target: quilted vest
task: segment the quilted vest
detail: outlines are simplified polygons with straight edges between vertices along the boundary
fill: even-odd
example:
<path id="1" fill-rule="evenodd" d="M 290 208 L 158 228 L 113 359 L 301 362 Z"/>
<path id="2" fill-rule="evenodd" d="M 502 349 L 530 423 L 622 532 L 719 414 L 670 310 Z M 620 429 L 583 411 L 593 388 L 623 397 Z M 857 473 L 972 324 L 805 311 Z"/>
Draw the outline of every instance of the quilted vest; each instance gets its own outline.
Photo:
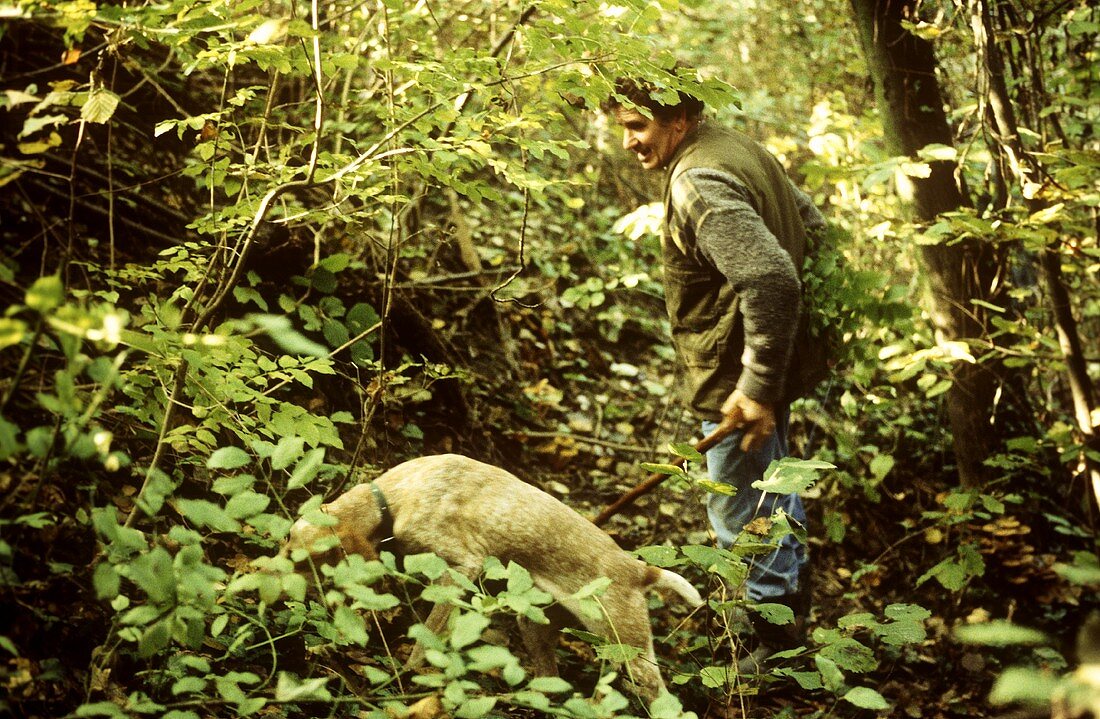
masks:
<path id="1" fill-rule="evenodd" d="M 704 122 L 685 137 L 670 162 L 664 192 L 665 217 L 662 236 L 665 292 L 673 343 L 680 361 L 682 396 L 694 413 L 702 419 L 721 420 L 721 405 L 734 389 L 742 369 L 741 358 L 744 350 L 743 321 L 738 308 L 738 296 L 726 278 L 699 253 L 693 229 L 685 225 L 674 209 L 671 188 L 678 175 L 694 167 L 721 170 L 739 179 L 749 192 L 750 202 L 801 272 L 807 237 L 783 167 L 766 149 L 740 132 Z M 793 399 L 791 386 L 785 390 L 786 399 Z"/>

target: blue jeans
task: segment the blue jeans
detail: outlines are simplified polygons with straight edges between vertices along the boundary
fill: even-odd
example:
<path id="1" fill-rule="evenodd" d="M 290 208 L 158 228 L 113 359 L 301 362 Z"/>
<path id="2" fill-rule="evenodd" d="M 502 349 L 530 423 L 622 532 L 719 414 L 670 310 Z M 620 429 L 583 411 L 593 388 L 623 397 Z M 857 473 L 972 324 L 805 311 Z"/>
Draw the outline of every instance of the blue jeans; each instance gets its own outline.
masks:
<path id="1" fill-rule="evenodd" d="M 805 526 L 806 517 L 801 498 L 798 494 L 781 495 L 762 492 L 752 487 L 752 483 L 763 478 L 765 470 L 771 462 L 788 455 L 787 436 L 790 410 L 786 406 L 776 408 L 776 431 L 760 450 L 746 453 L 740 449 L 743 433 L 736 431 L 706 452 L 710 480 L 732 485 L 738 490 L 734 496 L 710 494 L 706 511 L 721 548 L 728 548 L 734 544 L 745 525 L 757 516 L 769 517 L 781 508 L 793 521 Z M 788 533 L 774 552 L 766 555 L 755 555 L 751 561 L 747 583 L 747 597 L 753 601 L 766 601 L 798 591 L 800 570 L 807 560 L 806 549 L 798 539 Z M 709 434 L 718 424 L 704 420 L 703 432 Z"/>

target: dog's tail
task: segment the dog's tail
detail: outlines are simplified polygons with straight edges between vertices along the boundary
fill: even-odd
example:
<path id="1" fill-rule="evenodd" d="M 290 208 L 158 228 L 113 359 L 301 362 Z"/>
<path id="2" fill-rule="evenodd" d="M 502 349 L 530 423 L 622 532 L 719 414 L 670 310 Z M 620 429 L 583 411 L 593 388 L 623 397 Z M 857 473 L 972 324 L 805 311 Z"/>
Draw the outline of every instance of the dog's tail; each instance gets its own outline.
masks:
<path id="1" fill-rule="evenodd" d="M 701 606 L 704 602 L 697 589 L 682 576 L 670 570 L 649 566 L 647 572 L 648 585 L 667 598 L 678 598 L 692 608 Z"/>

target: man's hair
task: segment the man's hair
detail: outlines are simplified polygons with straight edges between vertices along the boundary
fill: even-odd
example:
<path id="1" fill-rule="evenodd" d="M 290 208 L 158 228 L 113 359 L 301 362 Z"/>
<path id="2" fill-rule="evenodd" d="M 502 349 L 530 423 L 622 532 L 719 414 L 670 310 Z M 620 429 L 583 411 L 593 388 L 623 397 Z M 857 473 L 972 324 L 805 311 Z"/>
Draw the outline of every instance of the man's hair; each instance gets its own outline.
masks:
<path id="1" fill-rule="evenodd" d="M 662 123 L 670 122 L 682 113 L 690 120 L 701 116 L 705 106 L 703 101 L 681 90 L 677 91 L 678 101 L 674 104 L 663 104 L 653 97 L 659 93 L 659 88 L 650 82 L 623 77 L 616 81 L 613 94 L 603 104 L 603 110 L 610 113 L 622 107 L 639 106 L 648 109 L 656 120 Z M 619 96 L 626 98 L 626 103 Z"/>

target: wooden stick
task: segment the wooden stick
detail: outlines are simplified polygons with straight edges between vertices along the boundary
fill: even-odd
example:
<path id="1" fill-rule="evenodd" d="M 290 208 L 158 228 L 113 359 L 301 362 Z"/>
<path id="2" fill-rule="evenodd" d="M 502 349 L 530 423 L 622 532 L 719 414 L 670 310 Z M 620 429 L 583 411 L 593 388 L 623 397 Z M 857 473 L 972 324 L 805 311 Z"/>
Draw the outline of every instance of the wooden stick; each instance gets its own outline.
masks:
<path id="1" fill-rule="evenodd" d="M 596 526 L 602 526 L 610 518 L 635 502 L 638 498 L 651 491 L 667 479 L 670 475 L 659 472 L 652 472 L 649 477 L 627 492 L 614 502 L 603 509 L 593 521 Z M 708 450 L 731 433 L 731 429 L 720 426 L 693 445 L 694 449 L 702 454 Z M 685 462 L 684 457 L 677 457 L 670 464 L 679 467 Z"/>

